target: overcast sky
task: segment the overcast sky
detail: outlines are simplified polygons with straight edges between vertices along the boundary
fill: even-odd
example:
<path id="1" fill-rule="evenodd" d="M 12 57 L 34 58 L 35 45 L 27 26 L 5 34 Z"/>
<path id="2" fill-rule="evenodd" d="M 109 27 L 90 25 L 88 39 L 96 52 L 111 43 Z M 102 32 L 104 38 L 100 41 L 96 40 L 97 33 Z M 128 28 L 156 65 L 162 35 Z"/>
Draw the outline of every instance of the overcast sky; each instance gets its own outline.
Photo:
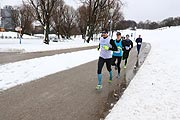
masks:
<path id="1" fill-rule="evenodd" d="M 133 19 L 137 21 L 141 21 L 142 20 L 144 21 L 148 19 L 151 20 L 156 21 L 160 21 L 168 17 L 174 17 L 179 16 L 180 18 L 180 0 L 123 0 L 124 3 L 125 1 L 124 11 L 124 15 L 126 19 Z"/>
<path id="2" fill-rule="evenodd" d="M 123 1 L 125 5 L 124 6 L 124 10 L 123 8 L 125 19 L 129 19 L 134 20 L 138 22 L 140 21 L 144 21 L 148 19 L 148 20 L 155 21 L 160 21 L 166 18 L 170 17 L 174 17 L 179 16 L 180 18 L 180 0 L 121 0 Z M 23 0 L 0 0 L 0 5 L 3 6 L 7 4 L 10 5 L 15 5 L 23 3 L 21 1 Z M 76 8 L 79 4 L 79 0 L 64 0 L 67 4 L 71 5 Z"/>

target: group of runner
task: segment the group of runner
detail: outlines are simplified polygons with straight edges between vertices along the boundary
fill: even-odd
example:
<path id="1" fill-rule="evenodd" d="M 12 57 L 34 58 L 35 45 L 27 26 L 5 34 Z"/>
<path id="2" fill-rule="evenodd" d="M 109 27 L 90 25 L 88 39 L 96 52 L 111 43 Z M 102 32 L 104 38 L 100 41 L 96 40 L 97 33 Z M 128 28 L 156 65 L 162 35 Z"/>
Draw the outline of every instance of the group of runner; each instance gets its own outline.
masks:
<path id="1" fill-rule="evenodd" d="M 105 29 L 100 33 L 102 33 L 100 38 L 98 50 L 100 50 L 100 56 L 98 62 L 98 68 L 97 72 L 98 80 L 98 84 L 96 87 L 97 91 L 98 90 L 102 88 L 102 69 L 104 65 L 104 63 L 106 63 L 106 67 L 109 72 L 109 78 L 108 82 L 111 83 L 112 81 L 112 71 L 111 66 L 115 66 L 116 71 L 117 69 L 118 75 L 117 73 L 117 78 L 120 78 L 120 74 L 121 68 L 120 69 L 121 60 L 125 60 L 124 68 L 126 69 L 126 67 L 128 60 L 129 54 L 131 50 L 133 47 L 133 43 L 130 39 L 128 34 L 127 33 L 126 37 L 122 37 L 120 32 L 117 32 L 116 34 L 116 38 L 115 40 L 111 39 L 108 35 L 108 31 L 109 30 Z M 137 56 L 139 55 L 142 42 L 142 39 L 140 34 L 139 36 L 136 40 L 137 46 L 137 52 L 138 50 Z M 113 55 L 112 53 L 111 51 L 113 51 Z"/>

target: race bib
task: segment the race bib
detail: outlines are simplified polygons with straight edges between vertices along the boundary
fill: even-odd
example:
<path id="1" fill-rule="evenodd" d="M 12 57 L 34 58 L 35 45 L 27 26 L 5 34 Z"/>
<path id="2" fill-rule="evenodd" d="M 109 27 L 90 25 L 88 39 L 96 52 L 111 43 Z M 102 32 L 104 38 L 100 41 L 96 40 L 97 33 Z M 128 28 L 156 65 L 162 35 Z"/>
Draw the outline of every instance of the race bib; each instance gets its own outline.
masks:
<path id="1" fill-rule="evenodd" d="M 116 53 L 120 53 L 122 48 L 120 46 L 117 47 L 118 49 L 119 50 L 114 52 Z"/>
<path id="2" fill-rule="evenodd" d="M 138 45 L 141 45 L 141 43 L 138 43 Z"/>
<path id="3" fill-rule="evenodd" d="M 125 46 L 125 49 L 128 50 L 131 48 L 129 46 Z"/>
<path id="4" fill-rule="evenodd" d="M 114 52 L 116 53 L 120 53 L 120 50 L 116 51 Z"/>

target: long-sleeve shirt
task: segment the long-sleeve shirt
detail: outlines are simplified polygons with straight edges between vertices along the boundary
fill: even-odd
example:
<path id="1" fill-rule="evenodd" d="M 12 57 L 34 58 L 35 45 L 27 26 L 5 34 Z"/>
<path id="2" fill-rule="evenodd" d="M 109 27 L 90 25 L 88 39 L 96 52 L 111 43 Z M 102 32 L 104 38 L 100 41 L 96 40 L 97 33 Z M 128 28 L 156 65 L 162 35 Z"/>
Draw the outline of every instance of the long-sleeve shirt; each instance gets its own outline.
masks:
<path id="1" fill-rule="evenodd" d="M 127 40 L 123 40 L 122 43 L 123 47 L 123 51 L 130 51 L 133 47 L 133 42 L 129 39 L 125 39 Z"/>
<path id="2" fill-rule="evenodd" d="M 136 41 L 136 42 L 139 47 L 142 43 L 142 38 L 137 38 Z"/>

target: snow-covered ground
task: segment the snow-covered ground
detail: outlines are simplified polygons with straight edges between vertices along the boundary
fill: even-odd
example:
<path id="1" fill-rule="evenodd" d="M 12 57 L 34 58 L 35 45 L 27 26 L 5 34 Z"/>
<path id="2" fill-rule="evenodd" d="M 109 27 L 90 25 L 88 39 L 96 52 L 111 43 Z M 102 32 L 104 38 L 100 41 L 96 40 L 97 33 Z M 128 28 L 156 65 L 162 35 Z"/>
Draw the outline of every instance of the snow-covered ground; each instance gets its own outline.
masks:
<path id="1" fill-rule="evenodd" d="M 107 116 L 106 120 L 180 120 L 180 78 L 179 70 L 180 68 L 179 62 L 180 60 L 180 46 L 179 48 L 180 41 L 178 36 L 180 32 L 180 27 L 172 27 L 168 28 L 153 30 L 143 30 L 131 31 L 129 30 L 121 31 L 123 35 L 130 34 L 132 33 L 136 35 L 141 34 L 144 41 L 151 43 L 152 49 L 145 62 L 140 69 L 125 91 L 124 94 L 111 111 L 111 113 Z M 10 88 L 19 84 L 22 84 L 51 74 L 67 69 L 98 59 L 99 53 L 95 50 L 88 50 L 64 54 L 55 55 L 51 56 L 33 59 L 6 64 L 0 66 L 0 89 L 3 90 Z M 5 49 L 14 51 L 14 50 L 22 50 L 26 52 L 30 52 L 46 50 L 65 49 L 63 48 L 81 47 L 89 45 L 97 45 L 99 42 L 93 42 L 90 44 L 84 44 L 82 39 L 77 37 L 71 41 L 66 42 L 52 43 L 48 46 L 49 45 L 44 45 L 40 39 L 30 39 L 22 40 L 22 44 L 20 46 L 18 39 L 7 39 L 7 41 L 0 39 L 0 50 L 4 51 Z M 68 60 L 73 58 L 77 58 L 70 62 Z M 49 68 L 47 69 L 41 69 L 43 68 Z"/>
<path id="2" fill-rule="evenodd" d="M 179 39 L 180 27 L 172 27 L 170 28 L 154 30 L 137 30 L 137 34 L 142 34 L 143 40 L 148 42 L 152 44 L 152 49 L 145 62 L 140 69 L 137 74 L 131 82 L 127 89 L 125 90 L 124 94 L 114 107 L 111 112 L 106 118 L 106 120 L 180 120 L 180 74 L 179 69 L 180 71 L 180 46 L 179 48 L 180 41 Z"/>
<path id="3" fill-rule="evenodd" d="M 90 49 L 92 50 L 87 50 L 69 53 L 50 56 L 33 59 L 16 62 L 3 65 L 0 66 L 0 91 L 3 90 L 13 87 L 17 85 L 25 83 L 30 81 L 35 80 L 42 77 L 71 68 L 97 59 L 99 55 L 97 50 L 95 49 Z"/>
<path id="4" fill-rule="evenodd" d="M 66 40 L 59 42 L 54 42 L 50 41 L 50 45 L 47 45 L 43 43 L 43 39 L 42 38 L 32 37 L 34 36 L 23 35 L 23 39 L 21 40 L 22 44 L 20 44 L 20 40 L 18 39 L 17 38 L 17 33 L 15 32 L 0 32 L 0 37 L 3 36 L 9 39 L 4 39 L 0 38 L 0 52 L 33 52 L 44 51 L 53 50 L 66 49 L 71 48 L 84 47 L 98 45 L 98 40 L 94 41 L 90 41 L 90 43 L 84 43 L 84 41 L 81 37 L 81 36 L 72 37 L 72 40 Z M 17 39 L 12 39 L 15 38 Z"/>

